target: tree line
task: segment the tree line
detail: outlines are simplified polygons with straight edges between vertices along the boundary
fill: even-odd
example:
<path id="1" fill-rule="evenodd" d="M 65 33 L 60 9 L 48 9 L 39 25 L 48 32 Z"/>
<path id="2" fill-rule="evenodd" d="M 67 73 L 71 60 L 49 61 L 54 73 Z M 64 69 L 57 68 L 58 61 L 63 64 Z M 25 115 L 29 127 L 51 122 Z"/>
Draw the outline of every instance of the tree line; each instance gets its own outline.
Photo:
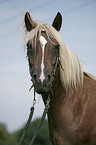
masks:
<path id="1" fill-rule="evenodd" d="M 0 145 L 18 145 L 18 143 L 20 139 L 20 137 L 21 137 L 24 130 L 25 126 L 18 130 L 12 133 L 9 133 L 7 130 L 6 125 L 2 124 L 0 124 Z M 51 145 L 49 134 L 48 128 L 48 124 L 47 120 L 44 120 L 44 122 L 41 128 L 38 133 L 33 145 Z M 32 137 L 33 136 L 36 129 L 40 120 L 41 119 L 37 119 L 31 123 L 28 130 L 23 142 L 22 145 L 29 145 L 30 141 L 31 141 Z"/>

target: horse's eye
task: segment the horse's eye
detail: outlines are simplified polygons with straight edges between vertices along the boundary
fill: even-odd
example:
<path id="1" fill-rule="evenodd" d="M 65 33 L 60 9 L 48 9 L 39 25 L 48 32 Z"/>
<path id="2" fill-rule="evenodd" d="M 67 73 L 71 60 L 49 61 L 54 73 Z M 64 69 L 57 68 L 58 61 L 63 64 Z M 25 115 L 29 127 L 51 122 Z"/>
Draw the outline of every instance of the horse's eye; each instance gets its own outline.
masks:
<path id="1" fill-rule="evenodd" d="M 27 51 L 29 51 L 33 52 L 33 48 L 31 47 L 27 47 Z"/>
<path id="2" fill-rule="evenodd" d="M 61 45 L 55 45 L 54 49 L 56 50 L 54 51 L 59 51 L 59 46 Z"/>
<path id="3" fill-rule="evenodd" d="M 31 41 L 28 41 L 27 46 L 27 50 L 32 50 L 32 43 L 29 42 Z"/>

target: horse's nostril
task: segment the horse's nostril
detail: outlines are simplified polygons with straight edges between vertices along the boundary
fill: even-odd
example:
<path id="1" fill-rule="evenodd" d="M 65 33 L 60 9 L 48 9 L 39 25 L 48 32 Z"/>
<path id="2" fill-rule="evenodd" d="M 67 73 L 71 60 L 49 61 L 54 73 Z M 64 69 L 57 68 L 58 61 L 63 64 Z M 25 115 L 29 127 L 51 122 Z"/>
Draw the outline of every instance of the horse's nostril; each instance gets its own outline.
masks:
<path id="1" fill-rule="evenodd" d="M 48 75 L 48 83 L 50 81 L 51 77 L 52 76 Z"/>
<path id="2" fill-rule="evenodd" d="M 37 75 L 36 74 L 33 75 L 34 77 L 35 82 L 36 80 Z"/>

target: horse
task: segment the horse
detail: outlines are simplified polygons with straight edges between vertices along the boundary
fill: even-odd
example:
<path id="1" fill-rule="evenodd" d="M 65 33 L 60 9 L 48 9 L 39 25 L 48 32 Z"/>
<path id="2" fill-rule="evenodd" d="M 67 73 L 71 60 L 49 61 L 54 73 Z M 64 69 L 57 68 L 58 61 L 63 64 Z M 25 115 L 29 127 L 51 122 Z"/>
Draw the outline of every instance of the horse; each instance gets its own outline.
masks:
<path id="1" fill-rule="evenodd" d="M 47 114 L 48 118 L 49 132 L 52 145 L 96 145 L 96 77 L 90 74 L 83 71 L 82 65 L 79 58 L 65 43 L 59 32 L 62 24 L 62 16 L 60 12 L 57 13 L 53 21 L 52 25 L 46 24 L 33 19 L 28 11 L 24 14 L 24 24 L 26 32 L 27 32 L 25 38 L 24 42 L 27 50 L 27 55 L 31 80 L 34 86 L 36 92 L 41 95 L 45 105 L 48 97 L 50 94 L 50 107 Z"/>

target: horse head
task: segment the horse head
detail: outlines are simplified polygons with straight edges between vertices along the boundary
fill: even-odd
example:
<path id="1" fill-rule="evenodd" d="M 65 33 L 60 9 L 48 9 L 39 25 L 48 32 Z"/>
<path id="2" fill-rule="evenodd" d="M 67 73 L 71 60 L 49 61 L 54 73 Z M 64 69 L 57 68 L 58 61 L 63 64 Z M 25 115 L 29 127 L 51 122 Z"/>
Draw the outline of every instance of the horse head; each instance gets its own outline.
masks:
<path id="1" fill-rule="evenodd" d="M 53 34 L 49 32 L 47 28 L 46 24 L 39 23 L 36 21 L 34 21 L 29 13 L 30 12 L 26 12 L 24 19 L 25 23 L 25 26 L 28 32 L 29 37 L 26 44 L 27 48 L 27 53 L 29 65 L 30 74 L 32 79 L 33 84 L 37 93 L 41 93 L 40 94 L 49 92 L 52 86 L 54 72 L 56 68 L 58 57 L 59 59 L 59 44 L 57 40 L 51 35 Z M 58 12 L 55 18 L 51 27 L 55 28 L 55 31 L 59 31 L 61 27 L 62 19 L 62 17 L 60 13 Z"/>

